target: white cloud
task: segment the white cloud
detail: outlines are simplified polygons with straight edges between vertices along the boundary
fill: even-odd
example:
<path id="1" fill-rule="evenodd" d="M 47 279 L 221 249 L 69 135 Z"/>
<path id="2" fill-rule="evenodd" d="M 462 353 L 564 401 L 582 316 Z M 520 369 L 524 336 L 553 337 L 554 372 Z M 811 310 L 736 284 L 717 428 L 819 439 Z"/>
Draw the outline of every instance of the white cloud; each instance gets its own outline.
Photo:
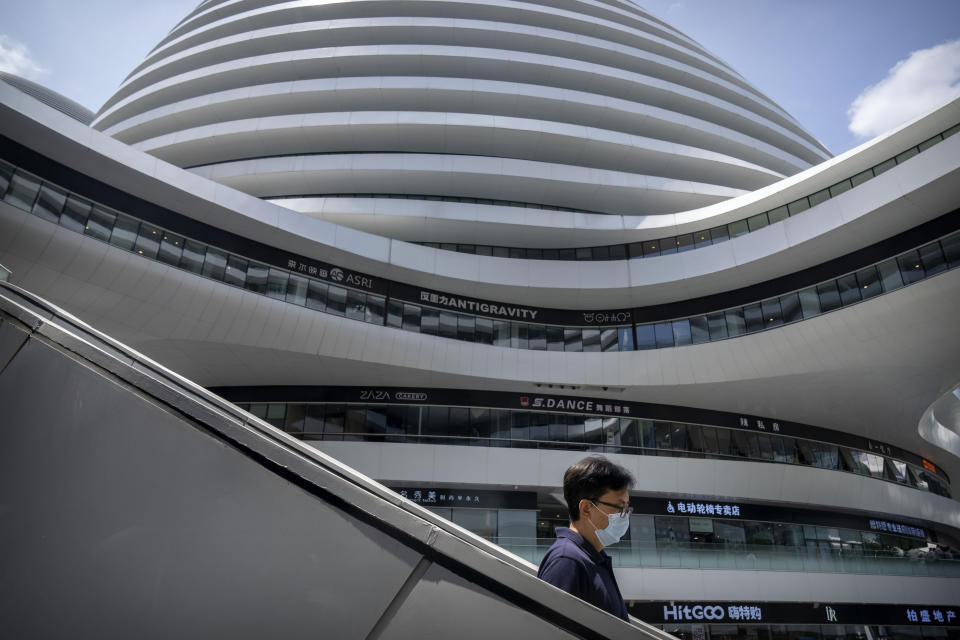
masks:
<path id="1" fill-rule="evenodd" d="M 944 104 L 951 99 L 960 96 L 960 40 L 955 40 L 931 48 L 913 52 L 905 59 L 898 62 L 879 83 L 864 90 L 853 102 L 848 110 L 849 130 L 861 137 L 876 136 Z"/>
<path id="2" fill-rule="evenodd" d="M 48 71 L 32 59 L 29 49 L 23 44 L 5 35 L 0 34 L 0 71 L 5 71 L 29 79 L 34 80 Z"/>

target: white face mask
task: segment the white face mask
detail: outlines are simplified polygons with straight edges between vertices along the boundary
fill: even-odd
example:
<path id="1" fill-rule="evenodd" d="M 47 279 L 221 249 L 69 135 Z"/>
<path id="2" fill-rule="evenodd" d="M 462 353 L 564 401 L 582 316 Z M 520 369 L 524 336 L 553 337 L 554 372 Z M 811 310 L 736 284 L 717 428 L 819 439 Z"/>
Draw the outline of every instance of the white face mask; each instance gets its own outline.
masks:
<path id="1" fill-rule="evenodd" d="M 630 521 L 628 514 L 617 513 L 612 514 L 605 514 L 608 519 L 608 526 L 604 529 L 600 529 L 595 526 L 591 520 L 590 524 L 594 526 L 596 535 L 601 545 L 605 546 L 610 546 L 620 541 L 629 528 Z"/>

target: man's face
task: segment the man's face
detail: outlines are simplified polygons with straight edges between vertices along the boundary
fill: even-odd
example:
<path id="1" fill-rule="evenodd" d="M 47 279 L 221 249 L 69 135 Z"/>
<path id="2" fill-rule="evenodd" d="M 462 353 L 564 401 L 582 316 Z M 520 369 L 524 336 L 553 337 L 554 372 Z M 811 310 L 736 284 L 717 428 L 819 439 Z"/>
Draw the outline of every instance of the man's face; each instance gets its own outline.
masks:
<path id="1" fill-rule="evenodd" d="M 609 525 L 608 515 L 620 513 L 620 510 L 629 506 L 629 492 L 627 488 L 617 491 L 609 490 L 598 498 L 589 503 L 589 507 L 581 507 L 589 510 L 588 516 L 597 529 L 604 529 Z"/>

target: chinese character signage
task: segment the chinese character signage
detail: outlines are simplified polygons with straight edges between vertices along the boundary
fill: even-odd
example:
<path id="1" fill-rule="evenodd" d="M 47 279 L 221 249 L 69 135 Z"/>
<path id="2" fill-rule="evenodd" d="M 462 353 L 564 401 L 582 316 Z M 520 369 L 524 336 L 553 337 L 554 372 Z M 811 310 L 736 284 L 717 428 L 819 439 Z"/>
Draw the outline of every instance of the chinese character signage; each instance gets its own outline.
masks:
<path id="1" fill-rule="evenodd" d="M 687 501 L 675 501 L 669 500 L 664 511 L 669 514 L 703 516 L 729 517 L 738 518 L 741 516 L 740 504 L 725 504 L 713 502 Z"/>
<path id="2" fill-rule="evenodd" d="M 847 603 L 790 603 L 786 602 L 746 603 L 733 601 L 723 602 L 631 602 L 629 608 L 629 613 L 650 623 L 677 624 L 718 623 L 723 624 L 746 623 L 791 624 L 856 624 L 875 625 L 960 626 L 959 611 L 957 606 L 929 605 L 890 605 Z"/>
<path id="3" fill-rule="evenodd" d="M 869 525 L 872 530 L 888 533 L 911 536 L 926 539 L 926 533 L 924 529 L 917 527 L 881 520 L 869 520 Z"/>
<path id="4" fill-rule="evenodd" d="M 569 411 L 610 415 L 621 415 L 628 416 L 634 413 L 629 405 L 608 400 L 598 399 L 570 398 L 538 396 L 519 396 L 519 406 L 522 408 L 536 410 Z"/>
<path id="5" fill-rule="evenodd" d="M 503 492 L 462 488 L 412 487 L 390 487 L 403 498 L 426 507 L 480 508 L 489 509 L 505 508 L 512 509 L 537 509 L 536 492 Z"/>

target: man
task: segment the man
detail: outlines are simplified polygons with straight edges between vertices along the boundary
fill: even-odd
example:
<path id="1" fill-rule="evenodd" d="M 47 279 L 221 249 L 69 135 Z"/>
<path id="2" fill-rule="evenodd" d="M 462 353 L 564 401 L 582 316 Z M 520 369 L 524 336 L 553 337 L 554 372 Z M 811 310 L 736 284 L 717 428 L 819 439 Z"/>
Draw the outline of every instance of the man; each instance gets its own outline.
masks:
<path id="1" fill-rule="evenodd" d="M 557 539 L 547 552 L 540 565 L 537 577 L 623 619 L 628 621 L 627 609 L 613 574 L 611 559 L 602 549 L 619 541 L 628 529 L 632 509 L 629 505 L 629 490 L 633 485 L 633 479 L 629 472 L 601 456 L 591 456 L 576 463 L 567 469 L 563 478 L 564 497 L 569 511 L 570 527 L 556 527 Z"/>

